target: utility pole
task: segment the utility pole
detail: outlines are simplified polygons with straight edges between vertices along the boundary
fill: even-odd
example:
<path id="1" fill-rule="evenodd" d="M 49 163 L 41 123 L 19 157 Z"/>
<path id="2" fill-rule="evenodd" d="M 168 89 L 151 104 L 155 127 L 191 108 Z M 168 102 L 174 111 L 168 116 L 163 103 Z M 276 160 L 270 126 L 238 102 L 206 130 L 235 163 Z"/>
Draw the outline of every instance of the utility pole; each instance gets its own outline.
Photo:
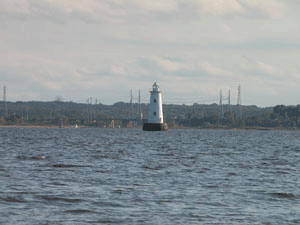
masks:
<path id="1" fill-rule="evenodd" d="M 222 98 L 223 100 L 222 95 L 222 90 L 220 90 L 220 101 L 219 106 L 220 104 L 220 111 L 221 109 L 220 114 L 220 118 L 223 118 L 223 113 L 224 115 L 223 108 Z"/>
<path id="2" fill-rule="evenodd" d="M 29 116 L 28 111 L 29 113 L 30 106 L 26 106 L 26 118 L 28 122 L 29 120 Z"/>
<path id="3" fill-rule="evenodd" d="M 238 88 L 238 98 L 237 103 L 239 111 L 239 116 L 242 117 L 242 113 L 241 98 L 241 87 L 239 83 Z"/>
<path id="4" fill-rule="evenodd" d="M 90 110 L 90 121 L 93 121 L 93 107 L 92 109 L 93 105 L 92 107 L 93 99 L 94 98 L 90 97 L 90 108 L 89 106 Z"/>
<path id="5" fill-rule="evenodd" d="M 238 90 L 238 96 L 237 105 L 241 105 L 241 87 L 239 83 Z"/>
<path id="6" fill-rule="evenodd" d="M 139 105 L 139 113 L 141 113 L 141 106 L 140 93 L 140 89 L 139 91 L 139 95 L 138 99 Z"/>
<path id="7" fill-rule="evenodd" d="M 139 105 L 139 115 L 138 115 L 141 121 L 142 119 L 143 121 L 143 115 L 141 107 L 141 103 L 140 90 L 139 91 L 139 99 L 138 97 Z"/>
<path id="8" fill-rule="evenodd" d="M 131 117 L 130 115 L 131 119 L 132 121 L 134 117 L 133 112 L 133 101 L 132 90 L 131 88 L 130 97 L 131 111 Z"/>
<path id="9" fill-rule="evenodd" d="M 89 122 L 89 97 L 87 100 L 87 109 L 86 110 L 87 122 Z"/>
<path id="10" fill-rule="evenodd" d="M 96 101 L 95 99 L 96 104 L 94 112 L 94 118 L 96 118 L 96 116 L 98 113 L 98 100 L 96 97 Z"/>
<path id="11" fill-rule="evenodd" d="M 8 115 L 7 103 L 6 98 L 6 87 L 4 84 L 3 91 L 3 95 L 4 109 L 4 116 L 7 117 Z"/>
<path id="12" fill-rule="evenodd" d="M 229 88 L 228 97 L 228 102 L 229 112 L 231 112 L 230 99 L 230 90 Z"/>

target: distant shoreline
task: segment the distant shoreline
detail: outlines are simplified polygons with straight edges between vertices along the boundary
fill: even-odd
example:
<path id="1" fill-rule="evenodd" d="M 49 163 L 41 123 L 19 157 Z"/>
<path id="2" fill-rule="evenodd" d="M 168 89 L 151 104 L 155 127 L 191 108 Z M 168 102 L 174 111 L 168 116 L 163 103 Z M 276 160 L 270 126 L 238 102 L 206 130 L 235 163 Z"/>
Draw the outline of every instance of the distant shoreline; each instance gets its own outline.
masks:
<path id="1" fill-rule="evenodd" d="M 42 125 L 0 125 L 0 128 L 58 128 L 63 129 L 58 126 L 52 125 L 54 126 L 44 125 L 46 126 Z M 62 128 L 76 128 L 73 126 L 65 126 Z M 78 128 L 86 128 L 83 126 L 78 126 Z"/>
<path id="2" fill-rule="evenodd" d="M 238 130 L 249 130 L 268 131 L 280 131 L 278 130 L 287 131 L 300 131 L 299 129 L 294 128 L 274 127 L 276 128 L 262 127 L 249 127 L 237 128 L 217 127 L 206 127 L 204 128 L 200 127 L 194 128 L 196 127 L 176 127 L 172 128 L 169 128 L 169 130 L 181 130 L 179 129 L 188 130 Z M 98 127 L 80 126 L 76 127 L 73 125 L 63 126 L 65 127 L 61 128 L 58 126 L 54 125 L 48 126 L 50 125 L 0 125 L 0 128 L 35 128 L 64 129 L 64 128 L 68 129 L 73 128 L 71 129 L 84 128 L 91 128 L 110 129 L 121 129 L 119 128 L 110 128 Z M 135 127 L 133 128 L 122 128 L 125 129 L 141 129 L 141 127 Z"/>

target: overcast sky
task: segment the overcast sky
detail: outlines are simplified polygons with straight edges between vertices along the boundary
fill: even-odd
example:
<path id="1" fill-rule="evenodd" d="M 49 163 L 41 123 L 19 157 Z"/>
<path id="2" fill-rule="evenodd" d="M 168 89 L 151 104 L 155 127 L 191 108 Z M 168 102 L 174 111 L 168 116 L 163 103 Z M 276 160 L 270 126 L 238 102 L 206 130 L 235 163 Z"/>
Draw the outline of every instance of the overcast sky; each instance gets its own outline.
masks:
<path id="1" fill-rule="evenodd" d="M 300 104 L 300 0 L 294 0 L 78 0 L 0 0 L 0 87 L 7 86 L 7 101 L 29 101 L 34 100 L 51 101 L 60 96 L 64 101 L 85 102 L 91 97 L 104 104 L 112 104 L 119 101 L 129 102 L 131 88 L 135 103 L 140 89 L 143 103 L 149 101 L 149 89 L 156 80 L 163 91 L 163 103 L 219 103 L 219 95 L 221 88 L 225 104 L 229 88 L 231 92 L 231 103 L 237 104 L 238 85 L 241 85 L 242 105 L 274 106 L 278 104 L 293 105 Z"/>

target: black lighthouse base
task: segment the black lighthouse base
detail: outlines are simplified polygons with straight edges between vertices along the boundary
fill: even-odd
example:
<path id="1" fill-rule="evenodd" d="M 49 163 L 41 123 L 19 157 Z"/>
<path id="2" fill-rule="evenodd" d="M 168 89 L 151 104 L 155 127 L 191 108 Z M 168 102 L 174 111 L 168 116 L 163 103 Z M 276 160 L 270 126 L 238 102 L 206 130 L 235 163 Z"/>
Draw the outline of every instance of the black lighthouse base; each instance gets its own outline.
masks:
<path id="1" fill-rule="evenodd" d="M 143 131 L 168 131 L 168 128 L 167 123 L 144 123 L 143 126 Z"/>

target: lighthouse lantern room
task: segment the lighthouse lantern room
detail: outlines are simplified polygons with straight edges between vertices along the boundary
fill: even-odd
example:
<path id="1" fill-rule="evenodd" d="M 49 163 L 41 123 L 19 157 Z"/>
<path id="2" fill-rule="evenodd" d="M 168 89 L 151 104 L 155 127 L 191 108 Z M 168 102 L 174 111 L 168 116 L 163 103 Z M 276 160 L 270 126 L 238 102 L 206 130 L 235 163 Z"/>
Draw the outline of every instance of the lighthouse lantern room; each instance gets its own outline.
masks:
<path id="1" fill-rule="evenodd" d="M 162 100 L 162 96 L 161 91 L 159 85 L 155 82 L 152 87 L 152 89 L 150 92 L 150 100 L 148 116 L 148 123 L 144 123 L 143 128 L 143 130 L 148 131 L 167 131 L 168 129 L 167 124 L 163 122 L 163 117 Z"/>

